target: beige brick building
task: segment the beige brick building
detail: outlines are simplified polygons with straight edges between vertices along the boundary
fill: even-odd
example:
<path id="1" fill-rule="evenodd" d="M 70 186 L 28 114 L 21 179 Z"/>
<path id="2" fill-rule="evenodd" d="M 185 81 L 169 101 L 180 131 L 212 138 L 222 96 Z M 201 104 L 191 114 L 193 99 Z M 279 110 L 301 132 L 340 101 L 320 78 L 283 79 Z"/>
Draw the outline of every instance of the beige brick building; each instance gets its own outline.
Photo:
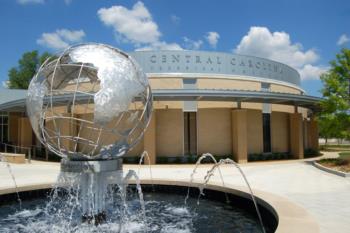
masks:
<path id="1" fill-rule="evenodd" d="M 318 137 L 317 124 L 314 119 L 314 113 L 317 109 L 318 98 L 307 96 L 300 86 L 300 77 L 297 71 L 283 64 L 265 59 L 254 57 L 221 53 L 193 51 L 143 51 L 130 53 L 147 73 L 153 94 L 153 112 L 151 120 L 143 139 L 133 150 L 129 152 L 128 156 L 138 156 L 146 149 L 150 155 L 152 163 L 156 163 L 157 157 L 167 157 L 197 155 L 208 152 L 217 155 L 232 156 L 237 162 L 247 162 L 249 154 L 277 153 L 290 153 L 295 158 L 303 158 L 305 149 L 318 149 Z M 0 107 L 2 124 L 0 130 L 1 141 L 16 145 L 28 147 L 41 144 L 36 140 L 25 112 L 25 101 L 26 91 L 0 89 Z M 61 129 L 74 133 L 75 129 L 67 125 Z M 80 113 L 77 117 L 89 119 L 92 115 Z"/>

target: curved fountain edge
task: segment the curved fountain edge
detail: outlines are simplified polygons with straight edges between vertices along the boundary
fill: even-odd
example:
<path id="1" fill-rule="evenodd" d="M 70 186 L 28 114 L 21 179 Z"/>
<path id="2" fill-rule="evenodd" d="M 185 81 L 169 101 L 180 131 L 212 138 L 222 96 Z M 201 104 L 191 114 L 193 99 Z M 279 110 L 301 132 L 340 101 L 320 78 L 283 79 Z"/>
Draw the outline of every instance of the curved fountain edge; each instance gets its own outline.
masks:
<path id="1" fill-rule="evenodd" d="M 318 224 L 314 218 L 302 207 L 292 202 L 286 198 L 270 193 L 254 189 L 253 191 L 258 203 L 266 208 L 274 214 L 278 221 L 278 225 L 275 233 L 318 233 L 320 232 Z M 219 182 L 211 182 L 206 186 L 206 190 L 207 189 L 229 193 L 240 196 L 241 197 L 250 199 L 250 195 L 248 189 L 244 187 L 231 185 L 227 184 L 224 188 Z M 153 184 L 164 185 L 199 187 L 200 183 L 195 182 L 191 183 L 187 181 L 177 180 L 154 179 Z M 152 184 L 151 180 L 142 179 L 140 184 Z"/>
<path id="2" fill-rule="evenodd" d="M 281 196 L 254 189 L 254 194 L 257 199 L 257 202 L 267 209 L 277 218 L 278 222 L 276 233 L 318 233 L 320 232 L 318 224 L 314 218 L 302 207 Z M 206 189 L 229 193 L 245 198 L 250 199 L 249 191 L 245 187 L 226 184 L 224 188 L 219 182 L 210 182 L 206 187 Z M 153 179 L 154 180 L 145 179 L 141 179 L 141 184 L 152 184 L 159 185 L 199 187 L 201 183 L 194 181 L 193 183 L 183 180 Z M 53 183 L 36 183 L 34 184 L 30 184 L 18 187 L 17 191 L 22 192 L 53 188 Z M 3 189 L 0 189 L 0 195 L 10 194 L 16 192 L 15 188 L 7 188 Z M 133 184 L 133 181 L 129 182 Z"/>
<path id="3" fill-rule="evenodd" d="M 21 192 L 33 191 L 38 190 L 47 189 L 51 189 L 54 187 L 54 183 L 48 182 L 46 183 L 38 183 L 22 185 L 18 187 L 17 188 L 13 187 L 4 188 L 0 189 L 0 196 L 3 195 L 9 194 L 16 193 L 16 191 L 20 193 Z"/>

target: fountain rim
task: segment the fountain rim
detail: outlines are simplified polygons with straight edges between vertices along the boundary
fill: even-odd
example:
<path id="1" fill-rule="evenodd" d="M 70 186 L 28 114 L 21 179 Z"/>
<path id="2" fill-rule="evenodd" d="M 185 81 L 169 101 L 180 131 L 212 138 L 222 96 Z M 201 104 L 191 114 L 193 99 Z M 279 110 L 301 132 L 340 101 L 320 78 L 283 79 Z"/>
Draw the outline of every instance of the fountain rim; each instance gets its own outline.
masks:
<path id="1" fill-rule="evenodd" d="M 319 233 L 320 231 L 317 221 L 304 208 L 284 197 L 255 189 L 253 191 L 257 201 L 257 203 L 261 205 L 269 211 L 275 216 L 278 223 L 275 233 Z M 212 190 L 232 194 L 244 198 L 250 199 L 250 195 L 248 190 L 246 187 L 227 184 L 223 186 L 218 182 L 210 182 L 206 187 L 207 190 Z M 141 184 L 148 185 L 180 186 L 185 187 L 199 187 L 202 183 L 195 181 L 192 183 L 182 180 L 156 179 L 151 180 L 149 179 L 140 179 Z M 18 187 L 18 192 L 23 192 L 47 189 L 52 189 L 54 184 L 52 183 L 38 183 L 36 184 L 30 184 Z M 0 189 L 0 196 L 14 193 L 16 192 L 15 188 Z M 130 184 L 134 184 L 134 180 L 130 180 Z"/>

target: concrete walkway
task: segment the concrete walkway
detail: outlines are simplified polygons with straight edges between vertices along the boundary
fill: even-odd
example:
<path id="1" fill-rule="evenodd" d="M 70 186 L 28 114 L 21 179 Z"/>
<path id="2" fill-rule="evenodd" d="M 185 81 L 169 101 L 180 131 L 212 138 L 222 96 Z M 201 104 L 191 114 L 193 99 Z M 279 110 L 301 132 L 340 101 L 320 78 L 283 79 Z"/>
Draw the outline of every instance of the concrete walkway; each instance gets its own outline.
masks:
<path id="1" fill-rule="evenodd" d="M 286 162 L 252 163 L 241 166 L 249 181 L 253 189 L 260 190 L 282 196 L 304 207 L 318 222 L 322 233 L 339 233 L 350 232 L 350 179 L 341 177 L 322 171 L 303 161 L 290 161 Z M 59 171 L 59 163 L 34 162 L 31 164 L 20 165 L 10 164 L 18 186 L 47 184 L 55 181 Z M 193 165 L 175 166 L 177 165 L 152 165 L 153 179 L 167 178 L 172 180 L 189 181 Z M 239 172 L 231 165 L 224 165 L 221 169 L 226 184 L 244 186 L 243 180 L 240 176 Z M 13 187 L 14 185 L 5 163 L 0 163 L 0 191 Z M 211 165 L 201 165 L 198 170 L 195 176 L 196 180 L 202 180 L 207 171 Z M 149 173 L 148 166 L 142 166 L 140 173 L 141 178 L 145 179 L 149 179 Z M 133 165 L 125 165 L 123 170 L 133 169 L 137 171 L 139 166 Z M 336 153 L 326 153 L 325 156 L 330 157 L 336 157 Z M 212 180 L 218 182 L 220 178 L 217 173 Z"/>

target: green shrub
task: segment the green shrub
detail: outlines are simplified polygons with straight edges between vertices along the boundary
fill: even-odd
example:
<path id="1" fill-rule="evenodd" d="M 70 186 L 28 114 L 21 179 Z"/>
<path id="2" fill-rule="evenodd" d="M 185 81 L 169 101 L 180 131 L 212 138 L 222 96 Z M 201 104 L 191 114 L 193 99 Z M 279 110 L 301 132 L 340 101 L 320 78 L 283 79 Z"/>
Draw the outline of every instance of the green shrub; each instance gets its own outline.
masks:
<path id="1" fill-rule="evenodd" d="M 161 157 L 157 157 L 156 159 L 156 163 L 161 164 L 167 164 L 168 162 L 168 158 L 163 156 Z"/>
<path id="2" fill-rule="evenodd" d="M 159 164 L 187 164 L 185 163 L 195 164 L 199 158 L 199 156 L 194 154 L 190 155 L 182 156 L 174 156 L 170 157 L 166 156 L 160 156 L 156 158 L 156 163 Z M 214 155 L 214 157 L 218 163 L 221 159 L 232 158 L 232 156 L 222 155 Z M 205 164 L 208 163 L 213 163 L 213 160 L 210 158 L 208 157 L 204 159 L 200 162 Z"/>
<path id="3" fill-rule="evenodd" d="M 340 151 L 339 156 L 341 159 L 345 159 L 350 160 L 350 152 L 341 152 Z"/>
<path id="4" fill-rule="evenodd" d="M 49 152 L 48 155 L 48 161 L 50 161 L 59 162 L 61 159 L 61 157 L 60 157 L 54 153 L 53 152 Z"/>
<path id="5" fill-rule="evenodd" d="M 320 155 L 320 154 L 319 150 L 311 149 L 312 148 L 308 148 L 304 150 L 304 158 L 310 158 L 315 157 Z"/>
<path id="6" fill-rule="evenodd" d="M 253 153 L 255 154 L 249 154 L 248 157 L 248 161 L 263 161 L 276 160 L 280 160 L 289 159 L 289 154 L 287 153 L 265 153 L 259 154 Z"/>
<path id="7" fill-rule="evenodd" d="M 180 157 L 178 156 L 174 158 L 174 162 L 177 164 L 181 164 L 182 162 L 182 156 Z"/>
<path id="8" fill-rule="evenodd" d="M 329 158 L 327 159 L 322 159 L 317 162 L 320 163 L 331 163 L 337 166 L 345 166 L 350 164 L 350 160 L 346 159 L 336 158 Z"/>
<path id="9" fill-rule="evenodd" d="M 196 163 L 197 159 L 198 159 L 197 155 L 189 155 L 187 160 L 189 164 L 190 163 L 192 164 Z"/>
<path id="10" fill-rule="evenodd" d="M 347 159 L 338 159 L 335 161 L 335 165 L 340 166 L 344 166 L 349 165 L 350 161 Z"/>
<path id="11" fill-rule="evenodd" d="M 248 161 L 259 161 L 260 160 L 259 157 L 261 157 L 261 154 L 249 154 L 248 157 Z"/>
<path id="12" fill-rule="evenodd" d="M 128 164 L 138 164 L 140 160 L 140 157 L 136 156 L 130 156 L 126 157 L 123 157 L 123 163 Z M 143 162 L 144 164 L 144 161 Z"/>
<path id="13" fill-rule="evenodd" d="M 214 157 L 217 161 L 218 163 L 221 159 L 225 159 L 228 158 L 232 159 L 232 156 L 230 155 L 214 155 Z"/>

